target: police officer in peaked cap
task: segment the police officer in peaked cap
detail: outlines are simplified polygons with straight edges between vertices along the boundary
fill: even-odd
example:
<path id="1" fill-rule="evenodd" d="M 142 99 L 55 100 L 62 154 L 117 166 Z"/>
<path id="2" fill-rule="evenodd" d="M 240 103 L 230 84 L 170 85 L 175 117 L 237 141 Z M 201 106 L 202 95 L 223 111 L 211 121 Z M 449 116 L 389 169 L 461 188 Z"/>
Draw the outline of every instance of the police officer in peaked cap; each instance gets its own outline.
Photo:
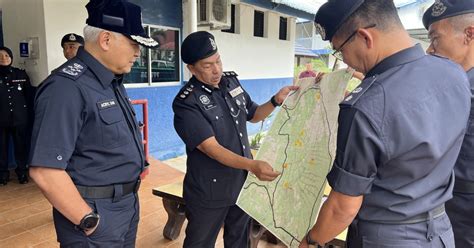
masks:
<path id="1" fill-rule="evenodd" d="M 329 0 L 318 11 L 315 17 L 315 24 L 323 39 L 330 41 L 337 57 L 341 58 L 345 63 L 366 75 L 358 89 L 344 99 L 340 105 L 337 148 L 334 164 L 327 177 L 332 190 L 322 207 L 315 225 L 309 225 L 307 235 L 302 237 L 300 247 L 311 245 L 322 245 L 331 240 L 348 226 L 347 247 L 454 247 L 453 233 L 444 205 L 452 196 L 454 181 L 453 167 L 460 151 L 469 115 L 471 94 L 467 77 L 460 66 L 444 58 L 426 55 L 420 45 L 415 45 L 402 25 L 392 0 Z"/>
<path id="2" fill-rule="evenodd" d="M 64 57 L 68 60 L 76 56 L 78 48 L 84 45 L 84 41 L 83 37 L 77 34 L 73 33 L 69 33 L 69 34 L 64 35 L 62 39 L 61 40 L 61 46 L 63 50 Z"/>
<path id="3" fill-rule="evenodd" d="M 266 103 L 261 105 L 253 102 L 250 96 L 242 87 L 235 72 L 222 72 L 222 63 L 215 39 L 212 34 L 205 31 L 201 31 L 190 34 L 182 43 L 182 58 L 193 76 L 189 81 L 180 91 L 173 102 L 174 120 L 174 125 L 177 132 L 186 145 L 187 159 L 187 170 L 184 182 L 183 196 L 186 202 L 186 215 L 188 222 L 184 243 L 184 247 L 214 247 L 220 229 L 224 224 L 224 247 L 247 248 L 249 231 L 249 217 L 235 204 L 248 172 L 254 173 L 260 180 L 271 181 L 278 177 L 279 172 L 274 171 L 266 161 L 253 160 L 250 150 L 246 125 L 247 120 L 254 123 L 264 120 L 277 106 L 282 104 L 287 95 L 293 90 L 298 90 L 297 86 L 288 86 L 283 88 Z"/>
<path id="4" fill-rule="evenodd" d="M 123 0 L 106 1 L 92 0 L 86 6 L 88 16 L 84 30 L 85 46 L 79 48 L 77 55 L 64 64 L 41 84 L 36 97 L 35 116 L 30 159 L 31 175 L 53 207 L 53 215 L 58 241 L 62 247 L 134 247 L 135 243 L 139 218 L 139 202 L 137 193 L 140 184 L 139 177 L 145 165 L 145 156 L 142 144 L 142 139 L 133 109 L 123 85 L 123 74 L 129 73 L 134 62 L 140 56 L 140 46 L 155 47 L 158 43 L 146 35 L 141 22 L 141 7 Z"/>
<path id="5" fill-rule="evenodd" d="M 424 26 L 428 30 L 431 43 L 428 49 L 428 53 L 447 57 L 462 66 L 467 73 L 470 83 L 471 93 L 474 94 L 474 0 L 441 0 L 436 2 L 424 13 L 423 20 Z M 446 203 L 446 211 L 452 223 L 454 234 L 456 247 L 474 247 L 474 147 L 474 111 L 471 99 L 471 112 L 466 133 L 463 142 L 460 153 L 457 159 L 454 169 L 456 177 L 453 192 L 453 198 Z"/>

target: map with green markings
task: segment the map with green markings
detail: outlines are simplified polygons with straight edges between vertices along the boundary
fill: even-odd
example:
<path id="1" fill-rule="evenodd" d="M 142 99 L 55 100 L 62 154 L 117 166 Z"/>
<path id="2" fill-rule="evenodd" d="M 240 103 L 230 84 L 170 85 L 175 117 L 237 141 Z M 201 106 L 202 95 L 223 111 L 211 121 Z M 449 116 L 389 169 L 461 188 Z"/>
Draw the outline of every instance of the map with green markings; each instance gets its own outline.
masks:
<path id="1" fill-rule="evenodd" d="M 313 226 L 320 208 L 321 201 L 326 183 L 326 176 L 330 169 L 334 160 L 337 137 L 337 121 L 339 110 L 338 104 L 343 99 L 344 91 L 352 75 L 343 70 L 324 75 L 320 83 L 314 84 L 314 78 L 301 79 L 298 83 L 300 89 L 290 94 L 281 107 L 257 154 L 255 159 L 266 161 L 282 174 L 272 182 L 260 182 L 254 174 L 249 174 L 237 201 L 237 205 L 289 247 L 297 247 L 309 229 Z"/>

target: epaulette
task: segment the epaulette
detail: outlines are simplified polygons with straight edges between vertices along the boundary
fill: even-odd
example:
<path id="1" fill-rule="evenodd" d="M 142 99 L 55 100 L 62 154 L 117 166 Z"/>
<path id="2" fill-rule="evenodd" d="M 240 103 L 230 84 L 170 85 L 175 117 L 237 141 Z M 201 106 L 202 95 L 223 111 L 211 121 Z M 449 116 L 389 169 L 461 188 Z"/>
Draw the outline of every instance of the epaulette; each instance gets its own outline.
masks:
<path id="1" fill-rule="evenodd" d="M 376 82 L 377 78 L 376 76 L 372 76 L 374 77 L 367 78 L 363 80 L 361 84 L 348 95 L 340 104 L 342 106 L 353 106 L 368 89 Z"/>
<path id="2" fill-rule="evenodd" d="M 227 77 L 236 77 L 239 75 L 233 71 L 226 71 L 228 72 L 223 72 L 223 75 Z"/>
<path id="3" fill-rule="evenodd" d="M 183 100 L 187 98 L 193 91 L 195 87 L 192 83 L 189 83 L 183 87 L 180 91 L 177 96 L 177 98 Z"/>
<path id="4" fill-rule="evenodd" d="M 56 75 L 61 75 L 65 77 L 69 78 L 73 80 L 77 80 L 87 69 L 87 67 L 85 64 L 81 63 L 78 61 L 71 63 L 67 63 L 58 69 L 56 73 L 58 74 Z"/>

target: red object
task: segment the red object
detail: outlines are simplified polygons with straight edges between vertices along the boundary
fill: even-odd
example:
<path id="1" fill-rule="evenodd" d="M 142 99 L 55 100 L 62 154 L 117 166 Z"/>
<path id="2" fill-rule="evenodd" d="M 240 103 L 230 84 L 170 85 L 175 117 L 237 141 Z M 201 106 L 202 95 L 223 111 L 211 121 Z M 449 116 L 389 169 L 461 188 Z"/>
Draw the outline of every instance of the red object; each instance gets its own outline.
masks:
<path id="1" fill-rule="evenodd" d="M 137 100 L 131 100 L 132 105 L 142 105 L 143 126 L 141 126 L 142 131 L 143 135 L 143 141 L 142 141 L 144 146 L 145 158 L 147 162 L 146 168 L 143 171 L 140 176 L 141 179 L 144 179 L 149 173 L 148 161 L 149 159 L 149 149 L 148 122 L 148 103 L 147 99 L 139 99 Z"/>

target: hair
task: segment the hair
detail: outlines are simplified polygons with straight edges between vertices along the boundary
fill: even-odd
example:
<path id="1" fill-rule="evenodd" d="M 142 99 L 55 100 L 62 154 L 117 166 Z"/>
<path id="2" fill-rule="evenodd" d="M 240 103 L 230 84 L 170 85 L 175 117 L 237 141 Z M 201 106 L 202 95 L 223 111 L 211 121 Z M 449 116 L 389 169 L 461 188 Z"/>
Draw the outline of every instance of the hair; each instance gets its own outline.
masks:
<path id="1" fill-rule="evenodd" d="M 375 24 L 377 29 L 385 32 L 400 28 L 403 29 L 403 26 L 399 17 L 393 0 L 366 0 L 355 12 L 351 14 L 345 22 L 344 22 L 336 33 L 336 36 L 349 37 L 351 33 L 360 28 L 370 25 Z"/>
<path id="2" fill-rule="evenodd" d="M 107 31 L 111 33 L 115 36 L 119 35 L 119 33 L 114 32 L 99 28 L 88 25 L 86 25 L 83 30 L 84 37 L 84 41 L 87 42 L 95 42 L 98 40 L 99 36 L 99 34 L 103 31 Z"/>
<path id="3" fill-rule="evenodd" d="M 467 14 L 466 14 L 455 16 L 448 18 L 450 24 L 455 32 L 459 32 L 464 33 L 464 31 L 467 27 L 472 26 L 474 26 L 474 13 L 469 13 Z"/>

